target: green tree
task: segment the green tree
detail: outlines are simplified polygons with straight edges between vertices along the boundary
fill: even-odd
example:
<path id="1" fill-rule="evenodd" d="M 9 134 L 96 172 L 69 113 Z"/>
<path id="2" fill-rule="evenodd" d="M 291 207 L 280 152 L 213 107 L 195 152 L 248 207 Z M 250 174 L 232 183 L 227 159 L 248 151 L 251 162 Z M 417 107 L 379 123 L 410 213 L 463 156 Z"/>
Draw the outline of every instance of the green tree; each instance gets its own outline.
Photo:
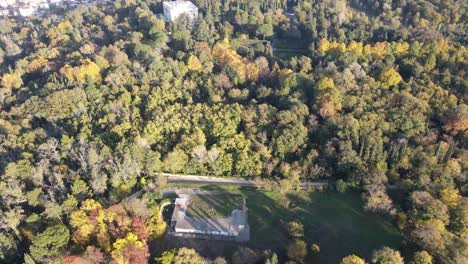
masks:
<path id="1" fill-rule="evenodd" d="M 0 232 L 0 261 L 7 263 L 12 263 L 13 260 L 15 256 L 17 249 L 15 241 L 13 236 L 10 234 L 6 232 L 2 232 L 1 234 Z"/>
<path id="2" fill-rule="evenodd" d="M 388 247 L 384 247 L 380 249 L 373 252 L 372 258 L 372 262 L 378 264 L 404 264 L 404 261 L 399 252 Z"/>
<path id="3" fill-rule="evenodd" d="M 203 263 L 203 258 L 193 249 L 192 249 L 184 247 L 179 249 L 178 250 L 173 261 L 174 264 L 199 264 Z"/>
<path id="4" fill-rule="evenodd" d="M 174 260 L 176 252 L 176 250 L 175 249 L 171 249 L 173 250 L 164 251 L 160 257 L 155 258 L 155 260 L 157 263 L 164 264 L 172 264 Z"/>
<path id="5" fill-rule="evenodd" d="M 43 262 L 48 260 L 49 258 L 57 256 L 65 249 L 68 244 L 70 236 L 69 230 L 66 226 L 62 225 L 56 225 L 54 226 L 48 227 L 45 231 L 34 236 L 31 242 L 31 245 L 29 250 L 32 258 L 39 262 Z"/>
<path id="6" fill-rule="evenodd" d="M 451 210 L 450 219 L 450 223 L 449 227 L 454 233 L 462 238 L 462 239 L 466 239 L 468 236 L 468 199 L 465 197 L 460 201 L 456 207 Z"/>
<path id="7" fill-rule="evenodd" d="M 198 26 L 195 32 L 195 37 L 196 35 L 197 40 L 202 41 L 209 41 L 210 39 L 210 30 L 209 26 L 205 20 L 206 19 L 200 19 L 198 25 Z"/>
<path id="8" fill-rule="evenodd" d="M 184 153 L 184 151 L 178 148 L 176 148 L 166 156 L 166 157 L 163 161 L 163 167 L 167 172 L 174 173 L 180 173 L 184 171 L 185 166 L 188 161 L 188 155 Z"/>
<path id="9" fill-rule="evenodd" d="M 258 30 L 259 34 L 260 35 L 264 38 L 263 39 L 271 37 L 274 33 L 273 26 L 272 24 L 264 24 L 260 26 L 259 26 L 257 30 Z"/>
<path id="10" fill-rule="evenodd" d="M 289 243 L 289 244 L 287 252 L 289 258 L 296 261 L 303 261 L 307 255 L 307 243 L 302 240 L 294 240 Z"/>
<path id="11" fill-rule="evenodd" d="M 415 252 L 413 259 L 410 263 L 411 264 L 432 264 L 432 257 L 428 252 L 424 251 L 417 251 L 419 252 Z"/>

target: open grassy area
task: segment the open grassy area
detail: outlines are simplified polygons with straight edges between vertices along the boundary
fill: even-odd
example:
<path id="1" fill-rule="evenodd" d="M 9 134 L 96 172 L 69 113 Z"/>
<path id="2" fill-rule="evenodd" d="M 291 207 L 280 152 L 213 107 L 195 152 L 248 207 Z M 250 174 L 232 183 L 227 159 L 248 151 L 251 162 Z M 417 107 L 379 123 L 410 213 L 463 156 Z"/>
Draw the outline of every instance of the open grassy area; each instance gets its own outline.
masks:
<path id="1" fill-rule="evenodd" d="M 314 256 L 310 253 L 306 263 L 339 263 L 342 257 L 351 254 L 357 254 L 369 260 L 373 250 L 385 245 L 398 249 L 402 248 L 404 239 L 396 228 L 386 220 L 363 211 L 360 197 L 356 194 L 340 194 L 332 192 L 321 193 L 317 192 L 305 192 L 283 195 L 277 193 L 249 190 L 243 190 L 242 193 L 246 196 L 249 213 L 248 217 L 251 228 L 251 244 L 262 247 L 276 249 L 284 254 L 289 239 L 286 229 L 287 222 L 294 220 L 303 222 L 304 226 L 305 239 L 309 246 L 313 243 L 319 244 L 321 250 L 319 254 Z"/>
<path id="2" fill-rule="evenodd" d="M 214 218 L 229 217 L 234 209 L 242 209 L 244 199 L 242 195 L 234 194 L 221 194 L 219 195 L 192 195 L 190 199 L 190 203 L 187 209 L 187 214 L 189 217 L 206 218 Z"/>
<path id="3" fill-rule="evenodd" d="M 233 186 L 211 186 L 197 185 L 196 187 L 206 190 L 230 192 L 234 194 L 224 194 L 214 195 L 208 200 L 206 196 L 196 197 L 198 201 L 193 209 L 192 214 L 206 217 L 206 213 L 215 208 L 213 213 L 207 213 L 217 217 L 228 215 L 232 211 L 236 198 L 245 197 L 248 209 L 248 220 L 251 232 L 251 240 L 247 245 L 252 248 L 272 249 L 284 260 L 289 239 L 286 227 L 289 221 L 301 221 L 304 225 L 304 239 L 307 243 L 310 253 L 310 247 L 314 242 L 320 246 L 320 253 L 316 255 L 310 254 L 304 263 L 339 263 L 342 257 L 351 254 L 355 254 L 370 260 L 372 251 L 383 246 L 389 246 L 399 250 L 405 255 L 411 245 L 389 221 L 383 218 L 364 211 L 362 201 L 359 194 L 353 193 L 342 194 L 334 192 L 299 192 L 287 194 L 283 194 L 250 188 L 241 188 Z M 219 241 L 215 243 L 219 248 L 214 250 L 213 243 L 208 241 L 206 246 L 200 246 L 199 250 L 207 255 L 216 256 L 216 254 L 223 255 L 229 260 L 233 251 L 237 248 L 236 244 Z M 196 240 L 191 245 L 200 244 L 200 240 Z"/>

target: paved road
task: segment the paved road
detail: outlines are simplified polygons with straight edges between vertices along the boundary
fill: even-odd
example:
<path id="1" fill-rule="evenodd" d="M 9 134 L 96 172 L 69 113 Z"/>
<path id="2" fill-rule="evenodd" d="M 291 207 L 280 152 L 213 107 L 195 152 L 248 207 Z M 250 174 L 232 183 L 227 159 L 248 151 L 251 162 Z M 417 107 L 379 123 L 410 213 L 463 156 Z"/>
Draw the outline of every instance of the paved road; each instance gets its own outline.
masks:
<path id="1" fill-rule="evenodd" d="M 273 51 L 277 51 L 292 52 L 304 53 L 308 51 L 307 50 L 299 49 L 294 49 L 278 48 L 274 48 L 273 46 Z"/>
<path id="2" fill-rule="evenodd" d="M 167 183 L 182 183 L 195 184 L 218 185 L 228 185 L 244 187 L 251 187 L 260 188 L 266 184 L 252 180 L 248 180 L 234 179 L 215 177 L 208 176 L 194 175 L 184 175 L 165 173 L 157 173 L 158 176 L 163 176 L 167 178 Z M 309 187 L 327 187 L 329 182 L 321 182 L 301 182 L 300 186 L 303 190 Z"/>
<path id="3" fill-rule="evenodd" d="M 166 177 L 168 183 L 182 183 L 193 184 L 216 185 L 227 185 L 245 187 L 261 188 L 265 186 L 264 183 L 251 180 L 234 179 L 217 177 L 206 176 L 198 175 L 185 175 L 165 173 L 156 173 L 157 176 L 162 176 Z M 319 182 L 301 182 L 300 185 L 301 189 L 316 188 L 324 188 L 328 186 L 328 181 L 321 181 Z M 143 189 L 138 191 L 127 197 L 121 200 L 131 199 L 140 197 L 145 191 L 152 191 L 157 186 L 147 186 Z M 173 192 L 170 188 L 166 193 Z"/>

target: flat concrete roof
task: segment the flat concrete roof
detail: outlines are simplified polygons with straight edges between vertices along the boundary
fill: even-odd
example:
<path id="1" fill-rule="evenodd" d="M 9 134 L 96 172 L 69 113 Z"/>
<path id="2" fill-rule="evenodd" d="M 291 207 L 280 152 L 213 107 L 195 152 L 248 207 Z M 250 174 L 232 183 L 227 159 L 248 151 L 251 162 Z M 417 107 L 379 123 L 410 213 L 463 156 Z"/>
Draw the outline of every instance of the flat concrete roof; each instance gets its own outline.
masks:
<path id="1" fill-rule="evenodd" d="M 218 218 L 203 218 L 189 217 L 185 214 L 190 201 L 190 195 L 184 195 L 184 196 L 176 199 L 174 211 L 171 220 L 175 225 L 175 231 L 177 232 L 218 234 L 225 235 L 230 235 L 234 236 L 238 235 L 239 231 L 246 226 L 247 218 L 246 212 L 243 210 L 233 210 L 230 217 Z"/>
<path id="2" fill-rule="evenodd" d="M 163 2 L 163 5 L 171 8 L 178 9 L 176 8 L 185 9 L 190 9 L 197 8 L 196 4 L 195 6 L 191 1 L 183 1 L 177 0 L 179 1 L 169 1 Z"/>

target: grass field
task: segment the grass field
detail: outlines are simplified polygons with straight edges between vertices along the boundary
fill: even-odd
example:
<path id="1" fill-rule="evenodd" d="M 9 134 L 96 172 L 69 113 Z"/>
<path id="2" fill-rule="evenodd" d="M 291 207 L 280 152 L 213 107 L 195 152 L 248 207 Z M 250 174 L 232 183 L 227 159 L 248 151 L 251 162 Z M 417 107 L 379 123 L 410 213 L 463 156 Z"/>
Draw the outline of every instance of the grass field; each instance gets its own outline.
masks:
<path id="1" fill-rule="evenodd" d="M 187 209 L 187 214 L 189 217 L 204 218 L 214 218 L 229 217 L 234 209 L 241 209 L 243 205 L 244 198 L 240 195 L 236 194 L 228 195 L 222 194 L 224 195 L 192 195 L 190 198 L 190 203 Z"/>
<path id="2" fill-rule="evenodd" d="M 398 249 L 402 248 L 404 239 L 396 228 L 386 220 L 363 211 L 360 197 L 356 194 L 340 194 L 332 192 L 321 193 L 317 192 L 308 193 L 304 192 L 286 195 L 276 193 L 247 190 L 242 192 L 246 197 L 249 210 L 249 223 L 251 227 L 251 244 L 262 247 L 273 248 L 284 251 L 289 240 L 286 229 L 287 223 L 292 220 L 303 222 L 304 226 L 305 239 L 309 246 L 316 242 L 320 247 L 320 253 L 314 256 L 310 253 L 306 263 L 339 263 L 342 257 L 351 254 L 357 254 L 369 260 L 373 250 L 385 245 Z"/>

